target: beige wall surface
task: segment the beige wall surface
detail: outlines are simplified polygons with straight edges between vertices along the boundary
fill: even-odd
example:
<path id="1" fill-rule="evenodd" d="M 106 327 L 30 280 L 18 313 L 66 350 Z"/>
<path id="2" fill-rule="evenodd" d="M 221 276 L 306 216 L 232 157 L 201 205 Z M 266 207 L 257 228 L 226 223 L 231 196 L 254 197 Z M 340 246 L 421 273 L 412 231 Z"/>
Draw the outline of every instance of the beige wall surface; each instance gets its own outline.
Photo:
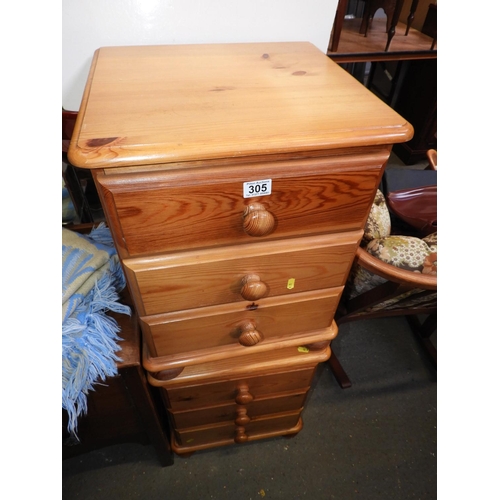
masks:
<path id="1" fill-rule="evenodd" d="M 94 51 L 102 46 L 249 42 L 276 41 L 309 41 L 326 52 L 337 5 L 337 0 L 123 0 L 63 0 L 62 5 L 62 106 L 69 110 L 78 110 Z"/>

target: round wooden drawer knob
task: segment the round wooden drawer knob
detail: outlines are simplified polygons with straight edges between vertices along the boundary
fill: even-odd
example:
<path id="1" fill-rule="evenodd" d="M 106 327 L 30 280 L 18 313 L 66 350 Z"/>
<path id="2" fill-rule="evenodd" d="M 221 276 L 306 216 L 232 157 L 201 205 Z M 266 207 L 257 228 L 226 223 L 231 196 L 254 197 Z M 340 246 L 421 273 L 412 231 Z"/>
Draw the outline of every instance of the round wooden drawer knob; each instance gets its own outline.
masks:
<path id="1" fill-rule="evenodd" d="M 268 292 L 268 288 L 266 284 L 260 280 L 259 276 L 255 274 L 251 274 L 244 277 L 242 281 L 243 285 L 240 291 L 241 296 L 246 300 L 251 301 L 258 300 L 266 296 Z"/>
<path id="2" fill-rule="evenodd" d="M 249 393 L 249 389 L 247 385 L 243 385 L 238 388 L 238 392 L 235 398 L 235 403 L 243 405 L 248 404 L 252 402 L 254 398 L 250 392 Z"/>
<path id="3" fill-rule="evenodd" d="M 239 343 L 244 346 L 248 347 L 256 344 L 260 342 L 263 338 L 261 333 L 256 329 L 254 324 L 250 322 L 244 323 L 241 327 L 242 332 L 238 338 Z"/>
<path id="4" fill-rule="evenodd" d="M 245 433 L 245 428 L 243 427 L 237 427 L 236 430 L 236 435 L 234 439 L 236 443 L 243 443 L 248 441 L 248 437 Z"/>
<path id="5" fill-rule="evenodd" d="M 274 230 L 275 224 L 274 216 L 266 210 L 265 206 L 260 203 L 254 203 L 248 206 L 247 206 L 243 215 L 243 227 L 245 232 L 251 236 L 264 236 L 269 234 Z"/>
<path id="6" fill-rule="evenodd" d="M 249 423 L 251 419 L 250 418 L 247 414 L 247 410 L 244 408 L 239 408 L 237 411 L 237 416 L 235 420 L 235 424 L 239 426 L 243 426 L 248 424 Z"/>

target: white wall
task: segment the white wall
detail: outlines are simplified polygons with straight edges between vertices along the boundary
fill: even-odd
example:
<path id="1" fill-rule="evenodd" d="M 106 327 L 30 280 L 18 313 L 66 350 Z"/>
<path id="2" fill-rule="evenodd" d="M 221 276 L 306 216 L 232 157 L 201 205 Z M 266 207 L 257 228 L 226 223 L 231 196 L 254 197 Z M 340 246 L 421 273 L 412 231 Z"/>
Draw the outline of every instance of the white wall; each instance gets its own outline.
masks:
<path id="1" fill-rule="evenodd" d="M 309 41 L 326 53 L 338 0 L 63 0 L 62 5 L 62 106 L 69 110 L 78 110 L 94 51 L 101 46 L 126 45 L 245 42 L 276 41 Z"/>

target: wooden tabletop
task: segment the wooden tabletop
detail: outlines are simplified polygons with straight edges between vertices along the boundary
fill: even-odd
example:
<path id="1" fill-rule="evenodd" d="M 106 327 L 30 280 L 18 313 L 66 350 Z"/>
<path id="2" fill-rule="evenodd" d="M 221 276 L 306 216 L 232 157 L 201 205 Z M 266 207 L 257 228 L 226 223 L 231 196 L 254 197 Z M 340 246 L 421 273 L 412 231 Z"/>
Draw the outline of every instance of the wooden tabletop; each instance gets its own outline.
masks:
<path id="1" fill-rule="evenodd" d="M 313 45 L 306 42 L 107 47 L 96 50 L 69 150 L 68 157 L 75 166 L 93 168 L 164 163 L 282 153 L 404 142 L 412 137 L 413 127 Z"/>

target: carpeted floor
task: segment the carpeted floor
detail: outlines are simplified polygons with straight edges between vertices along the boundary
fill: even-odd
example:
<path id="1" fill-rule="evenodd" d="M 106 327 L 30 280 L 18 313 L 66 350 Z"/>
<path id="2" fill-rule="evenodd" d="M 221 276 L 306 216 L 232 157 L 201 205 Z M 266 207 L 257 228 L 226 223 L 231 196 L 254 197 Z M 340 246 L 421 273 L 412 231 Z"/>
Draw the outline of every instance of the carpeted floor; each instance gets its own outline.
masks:
<path id="1" fill-rule="evenodd" d="M 174 465 L 162 468 L 159 464 L 152 446 L 129 444 L 109 447 L 63 461 L 62 499 L 97 500 L 103 499 L 192 500 L 227 499 L 233 500 L 280 499 L 342 500 L 357 499 L 437 499 L 437 376 L 411 332 L 404 317 L 364 320 L 342 325 L 332 346 L 351 379 L 353 386 L 345 391 L 338 386 L 327 364 L 321 365 L 303 415 L 304 429 L 293 438 L 277 438 L 194 453 L 188 458 L 174 456 Z"/>

